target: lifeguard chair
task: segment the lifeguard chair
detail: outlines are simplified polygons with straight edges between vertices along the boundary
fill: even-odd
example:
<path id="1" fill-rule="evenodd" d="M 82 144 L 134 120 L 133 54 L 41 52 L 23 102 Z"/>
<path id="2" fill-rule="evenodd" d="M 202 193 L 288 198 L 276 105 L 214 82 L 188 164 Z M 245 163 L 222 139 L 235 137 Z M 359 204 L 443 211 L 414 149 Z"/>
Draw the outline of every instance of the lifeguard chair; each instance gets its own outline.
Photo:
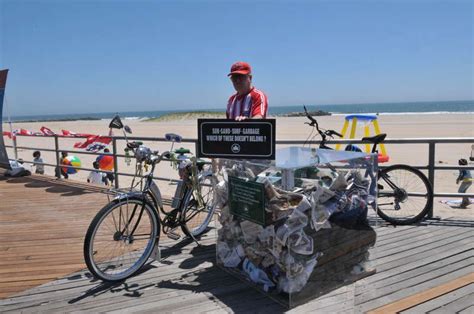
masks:
<path id="1" fill-rule="evenodd" d="M 352 121 L 351 128 L 349 138 L 354 140 L 356 133 L 357 123 L 360 121 L 364 126 L 364 137 L 370 137 L 370 125 L 372 125 L 376 136 L 381 133 L 380 130 L 377 119 L 377 115 L 363 114 L 352 114 L 345 116 L 345 121 L 341 133 L 344 139 L 349 126 Z M 378 158 L 378 163 L 389 162 L 389 156 L 387 155 L 385 147 L 383 143 L 379 144 L 381 153 L 379 153 Z M 366 153 L 370 153 L 370 144 L 365 144 L 365 149 Z M 342 144 L 337 144 L 335 149 L 339 150 L 341 145 Z"/>

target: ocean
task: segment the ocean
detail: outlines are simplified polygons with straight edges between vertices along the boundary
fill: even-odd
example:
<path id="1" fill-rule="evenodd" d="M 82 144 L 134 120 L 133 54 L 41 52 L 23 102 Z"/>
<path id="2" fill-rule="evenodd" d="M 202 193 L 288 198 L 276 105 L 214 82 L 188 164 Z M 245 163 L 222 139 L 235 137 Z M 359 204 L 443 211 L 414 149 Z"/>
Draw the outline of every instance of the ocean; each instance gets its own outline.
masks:
<path id="1" fill-rule="evenodd" d="M 425 102 L 374 103 L 368 104 L 348 104 L 326 105 L 305 105 L 311 111 L 321 110 L 335 114 L 364 113 L 393 114 L 454 113 L 460 114 L 467 113 L 474 113 L 474 100 L 468 100 L 464 101 L 447 101 Z M 90 120 L 111 119 L 117 112 L 104 112 L 102 113 L 81 113 L 73 114 L 39 115 L 12 116 L 11 119 L 16 122 L 25 121 L 73 120 Z M 171 113 L 183 113 L 197 110 L 158 110 L 154 111 L 140 111 L 118 112 L 121 117 L 125 119 L 137 119 L 154 118 Z M 279 107 L 270 105 L 269 110 L 269 115 L 274 116 L 303 111 L 303 105 L 283 106 Z M 223 112 L 225 109 L 198 109 L 202 111 Z M 7 117 L 3 116 L 3 122 L 7 122 Z"/>

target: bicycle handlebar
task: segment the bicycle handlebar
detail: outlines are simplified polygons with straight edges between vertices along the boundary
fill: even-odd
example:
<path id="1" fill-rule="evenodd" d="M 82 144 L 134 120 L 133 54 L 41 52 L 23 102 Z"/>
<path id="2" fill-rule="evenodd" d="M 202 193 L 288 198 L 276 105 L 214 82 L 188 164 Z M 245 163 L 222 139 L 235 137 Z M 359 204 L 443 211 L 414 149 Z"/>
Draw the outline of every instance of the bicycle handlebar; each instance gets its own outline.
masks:
<path id="1" fill-rule="evenodd" d="M 306 122 L 306 124 L 308 124 L 313 127 L 317 127 L 316 128 L 319 132 L 319 127 L 317 122 L 308 112 L 306 106 L 304 106 L 304 109 L 306 116 L 311 122 L 309 123 Z"/>
<path id="2" fill-rule="evenodd" d="M 341 138 L 343 137 L 342 134 L 339 133 L 333 130 L 328 130 L 325 132 L 328 132 L 330 136 L 336 135 Z"/>
<path id="3" fill-rule="evenodd" d="M 332 139 L 335 135 L 341 138 L 343 137 L 342 134 L 341 134 L 334 130 L 324 130 L 324 131 L 320 129 L 317 121 L 307 110 L 306 106 L 304 106 L 304 109 L 306 117 L 311 121 L 309 122 L 305 122 L 305 124 L 307 124 L 312 127 L 316 128 L 322 139 L 320 145 L 321 148 L 326 148 L 327 146 L 325 145 L 326 141 L 326 136 L 330 136 Z"/>

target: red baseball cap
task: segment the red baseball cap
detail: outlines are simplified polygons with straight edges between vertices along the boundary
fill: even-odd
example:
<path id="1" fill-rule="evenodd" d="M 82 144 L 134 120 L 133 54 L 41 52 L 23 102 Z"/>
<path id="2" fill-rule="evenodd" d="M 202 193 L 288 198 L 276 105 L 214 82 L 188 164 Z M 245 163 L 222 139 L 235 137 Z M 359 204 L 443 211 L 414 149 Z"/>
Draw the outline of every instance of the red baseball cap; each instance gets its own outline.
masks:
<path id="1" fill-rule="evenodd" d="M 251 67 L 248 63 L 239 61 L 239 62 L 234 63 L 231 67 L 231 72 L 227 75 L 230 76 L 236 74 L 250 75 L 251 73 Z"/>

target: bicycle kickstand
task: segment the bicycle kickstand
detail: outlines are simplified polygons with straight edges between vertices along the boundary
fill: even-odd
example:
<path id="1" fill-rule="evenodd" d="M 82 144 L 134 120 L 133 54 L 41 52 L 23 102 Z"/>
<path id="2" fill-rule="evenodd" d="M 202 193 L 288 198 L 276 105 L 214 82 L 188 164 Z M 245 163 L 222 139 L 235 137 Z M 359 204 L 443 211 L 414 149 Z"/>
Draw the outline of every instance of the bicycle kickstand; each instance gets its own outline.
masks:
<path id="1" fill-rule="evenodd" d="M 158 244 L 155 244 L 155 246 L 150 256 L 153 260 L 158 261 L 162 260 L 161 259 L 161 251 Z"/>

